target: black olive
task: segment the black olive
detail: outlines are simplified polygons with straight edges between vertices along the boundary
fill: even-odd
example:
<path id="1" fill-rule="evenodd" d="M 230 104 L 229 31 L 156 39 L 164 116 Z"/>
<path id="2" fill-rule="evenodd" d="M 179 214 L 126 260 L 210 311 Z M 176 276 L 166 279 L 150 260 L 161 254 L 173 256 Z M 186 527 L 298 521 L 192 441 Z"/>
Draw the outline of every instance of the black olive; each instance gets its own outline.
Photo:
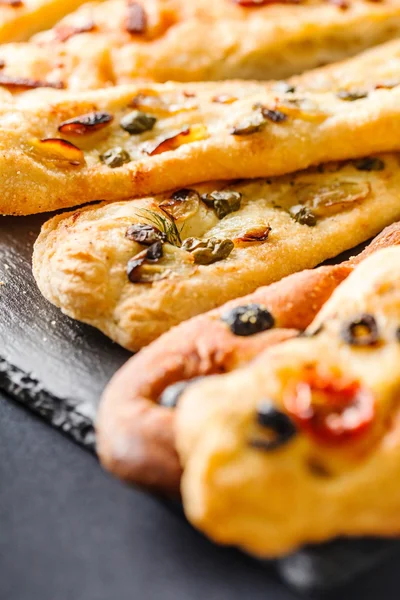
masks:
<path id="1" fill-rule="evenodd" d="M 150 262 L 155 262 L 160 259 L 163 255 L 163 245 L 161 241 L 157 241 L 149 247 L 146 253 L 146 260 Z"/>
<path id="2" fill-rule="evenodd" d="M 140 282 L 140 276 L 139 269 L 144 263 L 146 259 L 145 252 L 141 252 L 139 257 L 134 257 L 129 260 L 127 267 L 127 274 L 128 278 L 131 283 L 136 283 Z"/>
<path id="3" fill-rule="evenodd" d="M 316 225 L 317 221 L 316 217 L 312 211 L 312 210 L 307 207 L 300 205 L 295 205 L 290 208 L 289 211 L 290 216 L 297 222 L 302 225 L 306 225 L 312 227 Z"/>
<path id="4" fill-rule="evenodd" d="M 143 245 L 150 246 L 158 241 L 162 242 L 166 242 L 166 234 L 162 232 L 154 226 L 149 224 L 135 224 L 130 226 L 126 232 L 125 237 L 132 241 L 136 242 Z"/>
<path id="5" fill-rule="evenodd" d="M 365 157 L 354 162 L 355 168 L 360 171 L 379 171 L 384 170 L 385 166 L 384 161 L 379 158 L 373 157 Z"/>
<path id="6" fill-rule="evenodd" d="M 364 91 L 356 90 L 348 91 L 350 90 L 341 90 L 336 94 L 339 99 L 346 101 L 354 101 L 366 98 L 368 95 L 368 93 Z"/>
<path id="7" fill-rule="evenodd" d="M 226 313 L 221 316 L 222 321 L 226 322 L 233 334 L 240 336 L 249 336 L 273 328 L 275 323 L 274 317 L 272 315 L 266 308 L 256 304 L 248 304 L 250 305 L 237 307 Z"/>
<path id="8" fill-rule="evenodd" d="M 152 245 L 135 256 L 129 260 L 127 267 L 127 275 L 129 280 L 133 283 L 144 283 L 141 276 L 140 269 L 146 262 L 157 262 L 163 255 L 163 245 L 161 241 L 156 241 Z"/>
<path id="9" fill-rule="evenodd" d="M 192 383 L 204 377 L 199 376 L 185 381 L 180 381 L 169 386 L 164 390 L 160 397 L 159 402 L 160 405 L 166 408 L 175 408 L 177 405 L 180 398 L 187 387 Z"/>
<path id="10" fill-rule="evenodd" d="M 153 129 L 157 121 L 155 117 L 137 110 L 135 110 L 126 115 L 121 119 L 120 123 L 120 127 L 132 135 L 138 135 Z"/>
<path id="11" fill-rule="evenodd" d="M 379 339 L 379 334 L 376 320 L 371 314 L 361 314 L 361 315 L 343 324 L 341 331 L 341 338 L 347 343 L 353 346 L 368 346 L 375 345 Z"/>
<path id="12" fill-rule="evenodd" d="M 269 401 L 265 400 L 260 403 L 257 410 L 257 424 L 271 433 L 270 437 L 265 439 L 261 438 L 255 438 L 250 441 L 250 445 L 254 448 L 260 449 L 268 451 L 274 450 L 288 443 L 297 433 L 296 427 L 287 414 L 280 411 Z"/>
<path id="13" fill-rule="evenodd" d="M 400 341 L 400 328 L 399 326 L 396 330 L 395 335 L 397 341 Z"/>

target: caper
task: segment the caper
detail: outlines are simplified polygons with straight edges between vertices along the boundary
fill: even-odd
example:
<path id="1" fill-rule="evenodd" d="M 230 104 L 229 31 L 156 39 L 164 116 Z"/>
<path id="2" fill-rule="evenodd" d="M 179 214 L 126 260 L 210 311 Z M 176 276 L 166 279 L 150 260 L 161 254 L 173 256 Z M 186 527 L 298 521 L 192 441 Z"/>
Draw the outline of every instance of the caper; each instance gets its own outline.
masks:
<path id="1" fill-rule="evenodd" d="M 196 264 L 207 265 L 217 262 L 226 258 L 230 255 L 234 247 L 234 243 L 229 239 L 222 240 L 217 238 L 211 238 L 207 241 L 203 241 L 196 238 L 188 238 L 182 243 L 182 248 L 192 254 Z"/>
<path id="2" fill-rule="evenodd" d="M 238 136 L 247 135 L 261 131 L 267 122 L 267 119 L 263 115 L 261 111 L 257 110 L 247 118 L 240 122 L 231 129 L 231 134 Z"/>
<path id="3" fill-rule="evenodd" d="M 336 94 L 339 99 L 346 101 L 354 101 L 366 98 L 368 95 L 368 93 L 364 91 L 356 90 L 341 90 Z"/>
<path id="4" fill-rule="evenodd" d="M 105 164 L 111 168 L 117 168 L 130 161 L 131 157 L 127 151 L 120 147 L 116 147 L 110 149 L 105 152 L 100 156 L 100 160 Z"/>
<path id="5" fill-rule="evenodd" d="M 122 118 L 120 122 L 120 127 L 132 135 L 138 135 L 153 129 L 157 121 L 155 117 L 146 113 L 136 110 L 129 113 Z"/>
<path id="6" fill-rule="evenodd" d="M 203 202 L 208 206 L 214 209 L 219 219 L 223 219 L 227 215 L 240 209 L 241 205 L 242 194 L 235 191 L 216 191 L 209 194 L 204 194 L 202 197 Z"/>
<path id="7" fill-rule="evenodd" d="M 182 244 L 182 249 L 188 252 L 193 252 L 195 249 L 206 246 L 206 242 L 197 238 L 192 237 L 188 237 L 190 238 L 185 239 Z"/>
<path id="8" fill-rule="evenodd" d="M 300 205 L 295 205 L 290 208 L 289 211 L 290 216 L 297 222 L 302 225 L 306 225 L 310 227 L 317 225 L 317 220 L 313 212 L 307 207 Z"/>

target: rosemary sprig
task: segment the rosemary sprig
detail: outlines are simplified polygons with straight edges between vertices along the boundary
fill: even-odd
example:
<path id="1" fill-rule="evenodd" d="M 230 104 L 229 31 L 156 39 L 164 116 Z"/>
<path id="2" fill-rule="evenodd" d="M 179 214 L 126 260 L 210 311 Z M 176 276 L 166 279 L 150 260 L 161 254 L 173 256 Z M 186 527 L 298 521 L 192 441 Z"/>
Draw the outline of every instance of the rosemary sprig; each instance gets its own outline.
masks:
<path id="1" fill-rule="evenodd" d="M 143 216 L 148 222 L 156 227 L 162 232 L 166 235 L 167 241 L 172 245 L 179 247 L 181 247 L 182 243 L 180 232 L 177 227 L 175 222 L 167 216 L 162 215 L 154 211 L 147 209 L 141 209 L 140 212 Z"/>

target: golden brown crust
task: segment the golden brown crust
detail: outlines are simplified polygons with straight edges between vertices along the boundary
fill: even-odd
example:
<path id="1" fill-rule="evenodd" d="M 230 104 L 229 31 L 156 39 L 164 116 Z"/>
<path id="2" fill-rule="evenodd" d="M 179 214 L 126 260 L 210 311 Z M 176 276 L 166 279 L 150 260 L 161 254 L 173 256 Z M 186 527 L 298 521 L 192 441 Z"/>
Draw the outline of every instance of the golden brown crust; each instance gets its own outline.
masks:
<path id="1" fill-rule="evenodd" d="M 186 514 L 191 522 L 219 543 L 239 546 L 249 552 L 265 557 L 283 555 L 307 543 L 315 543 L 341 536 L 395 536 L 400 532 L 398 479 L 399 473 L 399 416 L 400 348 L 398 332 L 400 313 L 400 247 L 382 249 L 361 263 L 332 295 L 303 337 L 268 349 L 250 365 L 231 374 L 213 377 L 193 385 L 181 396 L 176 415 L 176 442 L 184 469 L 182 491 Z"/>
<path id="2" fill-rule="evenodd" d="M 312 94 L 308 93 L 292 94 L 273 91 L 264 85 L 250 83 L 244 87 L 234 82 L 218 84 L 154 84 L 150 86 L 126 86 L 99 91 L 75 94 L 52 90 L 37 90 L 18 96 L 10 106 L 4 105 L 0 113 L 0 181 L 3 191 L 0 200 L 0 212 L 7 214 L 26 214 L 66 207 L 98 199 L 113 201 L 188 186 L 200 181 L 262 177 L 296 171 L 323 162 L 356 157 L 399 148 L 400 134 L 400 85 L 390 89 L 376 89 L 354 101 L 341 98 L 335 93 Z M 106 111 L 114 118 L 101 132 L 78 136 L 61 135 L 80 149 L 72 161 L 59 150 L 44 148 L 41 140 L 61 137 L 59 130 L 65 120 Z M 121 122 L 137 106 L 157 119 L 148 132 L 133 135 L 122 129 Z M 101 161 L 102 154 L 117 146 L 128 152 L 131 161 L 113 169 Z M 231 104 L 215 103 L 215 94 L 227 92 L 239 99 Z"/>
<path id="3" fill-rule="evenodd" d="M 0 43 L 25 40 L 35 33 L 51 26 L 69 12 L 74 10 L 82 4 L 86 0 L 2 0 L 0 3 Z"/>
<path id="4" fill-rule="evenodd" d="M 185 81 L 219 80 L 236 78 L 265 80 L 285 77 L 351 56 L 369 47 L 397 37 L 400 32 L 400 5 L 398 0 L 374 3 L 363 0 L 348 0 L 346 10 L 326 0 L 304 0 L 298 4 L 275 2 L 263 6 L 243 7 L 233 0 L 197 0 L 191 3 L 184 0 L 167 0 L 137 1 L 130 4 L 125 0 L 109 0 L 105 2 L 89 2 L 65 18 L 51 30 L 40 34 L 24 46 L 23 52 L 28 58 L 26 66 L 20 55 L 21 48 L 4 48 L 7 55 L 6 72 L 9 77 L 32 77 L 30 69 L 38 73 L 38 80 L 61 80 L 66 87 L 76 89 L 89 89 L 103 86 L 106 80 L 110 83 L 128 83 L 138 79 L 163 82 L 170 80 Z M 74 66 L 79 55 L 80 63 L 78 71 Z M 72 10 L 82 2 L 76 2 L 68 8 Z M 42 0 L 42 4 L 53 5 L 57 3 Z M 43 18 L 43 27 L 51 20 Z"/>
<path id="5" fill-rule="evenodd" d="M 312 90 L 321 92 L 334 89 L 345 90 L 367 91 L 376 87 L 392 86 L 400 80 L 400 40 L 395 40 L 365 51 L 354 58 L 316 69 L 291 78 L 289 83 L 302 89 Z"/>
<path id="6" fill-rule="evenodd" d="M 371 254 L 383 248 L 400 244 L 400 226 L 396 224 L 387 228 L 360 254 L 342 264 L 305 271 L 291 275 L 277 283 L 259 289 L 252 294 L 232 301 L 218 309 L 192 319 L 174 328 L 130 360 L 114 377 L 105 391 L 97 421 L 97 451 L 104 466 L 119 477 L 131 481 L 169 493 L 178 493 L 181 470 L 175 450 L 173 428 L 173 410 L 158 404 L 158 400 L 167 387 L 175 383 L 211 374 L 229 372 L 247 363 L 264 349 L 296 335 L 296 331 L 305 329 L 341 282 L 349 275 L 355 266 Z M 245 338 L 234 335 L 220 317 L 235 307 L 256 304 L 267 308 L 274 317 L 277 328 Z"/>

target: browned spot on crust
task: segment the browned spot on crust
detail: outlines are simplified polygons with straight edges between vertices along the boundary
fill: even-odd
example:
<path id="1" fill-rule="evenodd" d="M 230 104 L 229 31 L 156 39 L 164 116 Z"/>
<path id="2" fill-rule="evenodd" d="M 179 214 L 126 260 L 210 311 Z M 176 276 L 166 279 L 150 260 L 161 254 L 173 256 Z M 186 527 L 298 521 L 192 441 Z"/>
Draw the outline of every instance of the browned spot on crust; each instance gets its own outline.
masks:
<path id="1" fill-rule="evenodd" d="M 328 0 L 328 3 L 336 6 L 342 10 L 348 10 L 350 7 L 350 5 L 348 1 L 346 0 Z"/>
<path id="2" fill-rule="evenodd" d="M 27 78 L 19 77 L 14 77 L 6 75 L 0 75 L 0 86 L 8 87 L 14 89 L 22 89 L 20 90 L 28 89 L 45 88 L 64 89 L 65 86 L 63 82 L 51 82 Z"/>
<path id="3" fill-rule="evenodd" d="M 127 14 L 125 26 L 126 30 L 131 34 L 142 34 L 146 32 L 147 28 L 147 16 L 145 11 L 141 4 L 137 2 L 133 1 L 129 1 L 127 9 Z"/>
<path id="4" fill-rule="evenodd" d="M 275 4 L 300 4 L 303 0 L 232 0 L 234 4 L 247 8 L 255 8 Z"/>
<path id="5" fill-rule="evenodd" d="M 0 0 L 0 5 L 5 5 L 16 8 L 24 6 L 24 2 L 21 0 Z"/>
<path id="6" fill-rule="evenodd" d="M 95 26 L 95 22 L 91 21 L 86 24 L 78 27 L 69 26 L 67 25 L 59 27 L 55 29 L 55 35 L 57 40 L 61 42 L 65 42 L 72 37 L 80 34 L 94 31 L 96 27 Z"/>
<path id="7" fill-rule="evenodd" d="M 237 101 L 237 97 L 232 96 L 228 94 L 222 94 L 213 97 L 212 100 L 213 103 L 227 104 L 231 104 Z"/>

